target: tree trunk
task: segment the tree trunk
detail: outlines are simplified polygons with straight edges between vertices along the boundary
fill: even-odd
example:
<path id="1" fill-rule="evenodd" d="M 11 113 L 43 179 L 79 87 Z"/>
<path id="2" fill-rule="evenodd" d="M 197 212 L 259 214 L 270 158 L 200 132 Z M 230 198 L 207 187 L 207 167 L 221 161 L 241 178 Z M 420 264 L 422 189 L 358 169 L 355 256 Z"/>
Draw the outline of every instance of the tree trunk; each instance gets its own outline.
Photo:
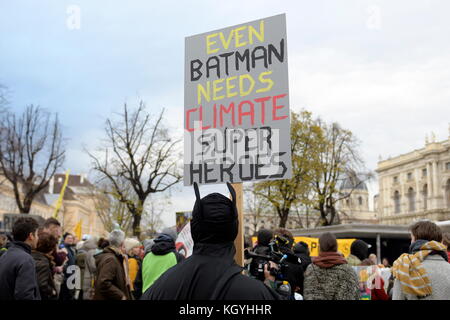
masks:
<path id="1" fill-rule="evenodd" d="M 287 221 L 289 214 L 290 209 L 281 209 L 281 212 L 279 213 L 280 219 L 279 227 L 281 228 L 285 228 L 286 226 Z"/>
<path id="2" fill-rule="evenodd" d="M 138 206 L 133 214 L 133 225 L 132 223 L 133 236 L 138 237 L 136 238 L 140 239 L 141 232 L 141 228 L 140 227 L 143 210 L 144 204 L 145 199 L 139 199 L 138 202 Z"/>
<path id="3" fill-rule="evenodd" d="M 319 209 L 321 218 L 320 225 L 321 226 L 326 226 L 327 224 L 327 216 L 326 218 L 327 213 L 326 211 L 324 202 L 321 201 L 319 204 Z"/>
<path id="4" fill-rule="evenodd" d="M 141 231 L 140 224 L 142 215 L 140 213 L 136 213 L 134 214 L 133 215 L 133 222 L 132 226 L 133 232 L 133 236 L 138 237 L 136 238 L 140 239 Z"/>

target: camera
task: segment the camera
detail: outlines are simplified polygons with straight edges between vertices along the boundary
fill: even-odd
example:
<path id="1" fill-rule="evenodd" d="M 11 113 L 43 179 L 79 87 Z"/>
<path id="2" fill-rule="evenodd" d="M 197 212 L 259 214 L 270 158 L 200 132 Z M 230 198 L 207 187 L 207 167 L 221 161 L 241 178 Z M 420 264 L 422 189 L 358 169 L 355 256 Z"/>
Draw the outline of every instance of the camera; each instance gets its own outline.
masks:
<path id="1" fill-rule="evenodd" d="M 245 253 L 245 259 L 252 259 L 252 263 L 249 266 L 249 272 L 250 276 L 259 280 L 263 281 L 265 280 L 264 271 L 266 265 L 270 266 L 270 261 L 274 262 L 277 266 L 277 268 L 271 267 L 269 270 L 270 274 L 275 277 L 278 292 L 286 296 L 288 291 L 290 295 L 290 286 L 289 290 L 285 289 L 288 284 L 288 275 L 290 267 L 290 264 L 296 264 L 300 265 L 300 259 L 290 252 L 285 253 L 281 252 L 280 248 L 285 247 L 289 247 L 289 240 L 281 236 L 276 235 L 273 240 L 269 242 L 268 247 L 264 248 L 262 253 L 257 253 L 246 250 Z"/>

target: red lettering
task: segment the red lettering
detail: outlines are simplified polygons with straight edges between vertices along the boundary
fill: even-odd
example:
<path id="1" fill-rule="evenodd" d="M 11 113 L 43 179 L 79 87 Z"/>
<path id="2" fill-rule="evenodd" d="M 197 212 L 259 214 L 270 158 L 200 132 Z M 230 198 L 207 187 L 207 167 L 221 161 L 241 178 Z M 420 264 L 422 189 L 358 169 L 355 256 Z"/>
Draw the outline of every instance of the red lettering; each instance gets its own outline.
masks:
<path id="1" fill-rule="evenodd" d="M 277 100 L 286 96 L 286 94 L 281 94 L 283 95 L 278 95 L 273 97 L 272 100 L 273 101 L 272 106 L 272 119 L 275 121 L 284 119 L 288 117 L 287 115 L 279 117 L 276 114 L 278 109 L 284 108 L 284 105 L 277 106 Z"/>
<path id="2" fill-rule="evenodd" d="M 245 116 L 250 116 L 251 121 L 251 125 L 254 125 L 254 104 L 249 100 L 245 100 L 240 103 L 238 108 L 239 116 L 239 125 L 242 125 L 242 118 Z M 250 107 L 250 111 L 248 112 L 244 112 L 243 113 L 242 108 L 244 104 L 248 104 Z"/>
<path id="3" fill-rule="evenodd" d="M 258 98 L 253 101 L 258 102 L 262 103 L 261 104 L 261 123 L 264 124 L 265 122 L 265 102 L 271 99 L 271 97 L 269 96 L 266 97 Z"/>
<path id="4" fill-rule="evenodd" d="M 201 130 L 205 130 L 210 128 L 212 126 L 208 125 L 210 126 L 203 126 L 203 109 L 201 105 L 199 108 L 200 116 L 200 118 Z"/>
<path id="5" fill-rule="evenodd" d="M 197 111 L 197 108 L 192 108 L 194 109 L 190 109 L 186 111 L 186 124 L 185 129 L 189 132 L 195 131 L 194 130 L 194 128 L 191 128 L 190 125 L 190 113 L 193 112 Z"/>
<path id="6" fill-rule="evenodd" d="M 221 104 L 220 109 L 220 125 L 222 128 L 224 124 L 223 121 L 223 113 L 227 113 L 231 112 L 232 114 L 232 123 L 234 127 L 235 125 L 235 117 L 234 102 L 231 102 L 227 110 L 224 105 Z M 225 112 L 222 112 L 223 111 Z"/>

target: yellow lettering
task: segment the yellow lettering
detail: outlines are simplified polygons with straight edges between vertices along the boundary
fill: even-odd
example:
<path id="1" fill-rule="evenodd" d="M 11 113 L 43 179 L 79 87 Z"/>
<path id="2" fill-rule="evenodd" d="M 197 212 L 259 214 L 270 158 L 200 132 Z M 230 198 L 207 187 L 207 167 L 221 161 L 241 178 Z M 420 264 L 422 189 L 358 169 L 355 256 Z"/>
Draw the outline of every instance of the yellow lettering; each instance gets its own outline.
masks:
<path id="1" fill-rule="evenodd" d="M 223 90 L 223 87 L 219 86 L 219 87 L 217 86 L 225 80 L 223 79 L 218 79 L 213 81 L 213 100 L 219 100 L 224 98 L 225 97 L 224 95 L 218 96 L 217 97 L 217 93 Z"/>
<path id="2" fill-rule="evenodd" d="M 219 35 L 224 49 L 228 49 L 229 46 L 233 37 L 234 31 L 235 30 L 231 30 L 230 34 L 229 35 L 227 40 L 225 42 L 225 39 L 223 34 L 221 31 Z"/>
<path id="3" fill-rule="evenodd" d="M 253 26 L 249 26 L 249 40 L 250 44 L 253 44 L 253 34 L 260 42 L 264 42 L 264 20 L 262 20 L 260 21 L 259 34 Z"/>
<path id="4" fill-rule="evenodd" d="M 197 88 L 198 104 L 200 105 L 202 101 L 202 94 L 208 103 L 210 100 L 210 84 L 209 80 L 206 84 L 206 91 L 205 89 L 200 82 L 197 86 Z"/>
<path id="5" fill-rule="evenodd" d="M 242 97 L 247 95 L 251 93 L 253 90 L 255 83 L 251 75 L 247 74 L 243 74 L 245 75 L 241 75 L 239 79 L 240 95 Z M 244 81 L 245 79 L 249 80 L 251 84 L 249 89 L 246 92 L 244 89 Z"/>
<path id="6" fill-rule="evenodd" d="M 267 83 L 267 85 L 265 88 L 261 88 L 255 91 L 258 93 L 269 91 L 273 87 L 274 83 L 272 79 L 270 78 L 264 78 L 267 74 L 267 76 L 273 73 L 271 72 L 273 71 L 269 71 L 265 72 L 261 72 L 258 78 L 261 83 Z"/>
<path id="7" fill-rule="evenodd" d="M 232 85 L 230 82 L 233 80 L 237 79 L 237 76 L 233 76 L 226 79 L 226 94 L 227 98 L 234 97 L 232 96 L 237 96 L 238 93 L 236 92 L 231 92 L 231 88 L 232 89 L 236 87 L 236 85 Z"/>
<path id="8" fill-rule="evenodd" d="M 206 36 L 206 40 L 207 54 L 215 53 L 215 52 L 219 51 L 219 48 L 213 49 L 210 47 L 216 43 L 216 41 L 212 41 L 212 38 L 216 37 L 219 34 L 215 33 L 214 34 L 210 34 Z"/>
<path id="9" fill-rule="evenodd" d="M 234 29 L 235 40 L 235 44 L 236 48 L 241 47 L 247 45 L 247 41 L 244 42 L 240 42 L 240 39 L 243 38 L 243 34 L 240 34 L 239 31 L 244 30 L 248 27 L 247 26 L 244 26 Z"/>

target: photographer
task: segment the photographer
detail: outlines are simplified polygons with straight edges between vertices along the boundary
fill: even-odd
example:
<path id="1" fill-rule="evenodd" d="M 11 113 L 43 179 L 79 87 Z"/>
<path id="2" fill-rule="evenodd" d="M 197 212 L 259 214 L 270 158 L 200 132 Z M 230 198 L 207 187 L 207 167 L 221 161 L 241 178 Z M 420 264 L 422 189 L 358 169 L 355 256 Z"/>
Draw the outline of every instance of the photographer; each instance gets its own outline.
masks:
<path id="1" fill-rule="evenodd" d="M 251 277 L 264 281 L 264 283 L 275 290 L 286 299 L 301 299 L 300 293 L 303 283 L 303 269 L 301 265 L 301 261 L 294 254 L 291 248 L 294 240 L 292 234 L 288 231 L 284 229 L 280 229 L 275 232 L 275 238 L 266 243 L 272 236 L 271 232 L 267 230 L 261 230 L 258 236 L 264 241 L 259 241 L 253 252 L 246 252 L 246 258 L 252 258 L 253 268 L 250 268 Z"/>
<path id="2" fill-rule="evenodd" d="M 276 230 L 275 230 L 274 234 L 279 251 L 283 254 L 288 256 L 285 262 L 284 273 L 284 277 L 286 281 L 288 281 L 291 287 L 291 299 L 294 299 L 296 293 L 299 294 L 303 291 L 304 271 L 301 263 L 302 261 L 294 254 L 293 250 L 294 238 L 291 232 L 286 229 L 281 228 Z"/>
<path id="3" fill-rule="evenodd" d="M 269 256 L 271 252 L 269 245 L 273 237 L 273 232 L 269 230 L 265 229 L 261 229 L 258 233 L 257 240 L 258 241 L 257 245 L 253 248 L 252 252 L 259 255 Z M 264 281 L 264 265 L 266 264 L 267 260 L 260 258 L 256 257 L 251 259 L 249 270 L 250 276 L 259 280 Z"/>

